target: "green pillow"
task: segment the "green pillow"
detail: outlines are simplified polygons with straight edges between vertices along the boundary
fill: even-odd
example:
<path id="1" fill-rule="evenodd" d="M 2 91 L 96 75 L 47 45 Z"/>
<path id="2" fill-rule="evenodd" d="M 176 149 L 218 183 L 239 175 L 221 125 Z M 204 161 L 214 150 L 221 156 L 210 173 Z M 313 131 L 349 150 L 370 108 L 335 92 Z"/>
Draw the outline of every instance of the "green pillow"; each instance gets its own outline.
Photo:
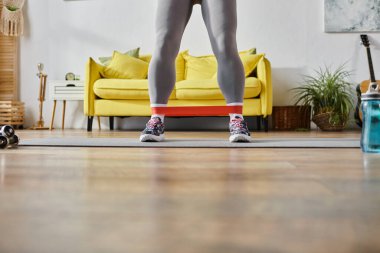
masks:
<path id="1" fill-rule="evenodd" d="M 131 57 L 139 58 L 139 53 L 140 49 L 139 47 L 134 49 L 127 51 L 129 52 L 123 53 L 126 55 L 133 56 Z M 112 57 L 113 56 L 108 56 L 110 57 L 99 57 L 99 61 L 105 66 L 107 66 L 111 63 Z"/>

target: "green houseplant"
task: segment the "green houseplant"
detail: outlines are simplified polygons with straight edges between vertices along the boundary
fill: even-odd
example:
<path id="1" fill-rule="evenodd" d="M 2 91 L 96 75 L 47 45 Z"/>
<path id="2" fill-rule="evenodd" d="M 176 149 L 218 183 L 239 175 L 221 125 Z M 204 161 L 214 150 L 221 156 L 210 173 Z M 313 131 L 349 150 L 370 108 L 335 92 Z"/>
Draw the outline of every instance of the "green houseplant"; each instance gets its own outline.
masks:
<path id="1" fill-rule="evenodd" d="M 330 131 L 336 131 L 343 130 L 349 119 L 350 113 L 353 107 L 353 84 L 347 81 L 347 80 L 351 73 L 345 69 L 344 64 L 334 70 L 326 66 L 315 71 L 314 75 L 303 75 L 303 85 L 292 89 L 295 93 L 296 105 L 312 106 L 312 120 L 321 130 Z"/>

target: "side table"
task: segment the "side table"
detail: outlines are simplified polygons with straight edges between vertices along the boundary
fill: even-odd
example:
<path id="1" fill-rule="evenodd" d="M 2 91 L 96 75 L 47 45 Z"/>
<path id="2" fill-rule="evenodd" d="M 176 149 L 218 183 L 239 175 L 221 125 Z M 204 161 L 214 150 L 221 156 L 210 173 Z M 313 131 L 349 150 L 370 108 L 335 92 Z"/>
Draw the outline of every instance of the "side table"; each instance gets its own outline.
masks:
<path id="1" fill-rule="evenodd" d="M 83 101 L 84 93 L 84 81 L 78 81 L 54 80 L 49 82 L 49 88 L 50 100 L 54 100 L 54 104 L 51 121 L 50 126 L 50 130 L 54 129 L 53 128 L 57 100 L 63 101 L 62 127 L 62 131 L 64 129 L 65 117 L 66 101 Z M 98 115 L 98 125 L 100 130 L 100 118 Z"/>

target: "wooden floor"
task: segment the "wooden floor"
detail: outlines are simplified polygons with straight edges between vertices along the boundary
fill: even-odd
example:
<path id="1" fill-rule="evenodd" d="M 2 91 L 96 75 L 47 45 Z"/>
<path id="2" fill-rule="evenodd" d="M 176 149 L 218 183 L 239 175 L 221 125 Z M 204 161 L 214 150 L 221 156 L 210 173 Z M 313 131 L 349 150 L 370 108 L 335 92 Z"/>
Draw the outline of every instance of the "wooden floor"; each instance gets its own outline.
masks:
<path id="1" fill-rule="evenodd" d="M 146 253 L 298 253 L 354 253 L 358 252 L 369 253 L 380 252 L 380 155 L 365 155 L 358 149 L 222 149 L 80 148 L 21 147 L 14 150 L 0 150 L 0 253 L 58 253 L 62 252 L 79 253 Z M 23 139 L 56 136 L 123 137 L 138 137 L 139 132 L 95 131 L 88 133 L 80 130 L 26 131 L 16 131 Z M 304 133 L 255 133 L 255 138 L 274 137 L 360 137 L 359 132 L 325 133 L 315 131 Z M 228 134 L 224 132 L 168 132 L 167 138 L 185 137 L 192 138 L 227 138 Z"/>

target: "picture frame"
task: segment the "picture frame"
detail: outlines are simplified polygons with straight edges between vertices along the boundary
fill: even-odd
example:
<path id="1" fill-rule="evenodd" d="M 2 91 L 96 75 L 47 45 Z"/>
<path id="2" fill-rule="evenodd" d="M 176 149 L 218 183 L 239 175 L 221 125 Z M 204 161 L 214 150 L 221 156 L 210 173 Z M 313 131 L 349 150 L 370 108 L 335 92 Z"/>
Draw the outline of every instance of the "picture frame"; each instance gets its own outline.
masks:
<path id="1" fill-rule="evenodd" d="M 345 33 L 356 32 L 380 32 L 380 0 L 350 1 L 352 0 L 325 0 L 324 4 L 325 10 L 325 32 L 330 33 L 337 33 L 341 32 Z"/>

